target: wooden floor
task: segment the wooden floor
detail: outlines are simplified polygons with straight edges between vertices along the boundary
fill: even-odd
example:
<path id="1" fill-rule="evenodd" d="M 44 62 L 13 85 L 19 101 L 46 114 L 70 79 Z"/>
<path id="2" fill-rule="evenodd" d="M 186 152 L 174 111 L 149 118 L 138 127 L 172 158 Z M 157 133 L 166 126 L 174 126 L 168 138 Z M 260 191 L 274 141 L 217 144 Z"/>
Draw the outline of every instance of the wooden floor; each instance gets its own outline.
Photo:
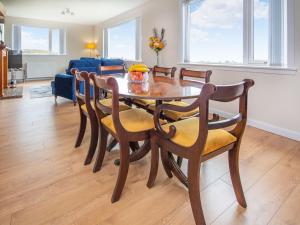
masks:
<path id="1" fill-rule="evenodd" d="M 29 99 L 28 84 L 24 89 L 25 98 L 0 101 L 0 225 L 138 225 L 187 225 L 194 224 L 187 191 L 175 178 L 169 180 L 160 166 L 158 178 L 155 187 L 149 190 L 146 185 L 149 168 L 149 157 L 131 165 L 127 182 L 120 201 L 114 204 L 109 203 L 115 182 L 118 168 L 113 165 L 113 161 L 118 157 L 118 149 L 106 155 L 102 171 L 92 174 L 92 166 L 82 166 L 88 145 L 89 129 L 81 147 L 77 149 L 73 148 L 78 127 L 78 109 L 70 102 L 60 99 L 58 105 L 54 105 L 54 98 Z M 235 199 L 228 172 L 227 155 L 225 154 L 204 164 L 201 171 L 202 198 L 204 213 L 208 224 L 229 225 L 241 224 L 248 225 L 293 225 L 300 224 L 300 143 L 250 127 L 248 126 L 241 149 L 241 175 L 248 206 L 246 210 L 239 207 Z M 29 85 L 37 85 L 41 83 L 33 83 Z"/>

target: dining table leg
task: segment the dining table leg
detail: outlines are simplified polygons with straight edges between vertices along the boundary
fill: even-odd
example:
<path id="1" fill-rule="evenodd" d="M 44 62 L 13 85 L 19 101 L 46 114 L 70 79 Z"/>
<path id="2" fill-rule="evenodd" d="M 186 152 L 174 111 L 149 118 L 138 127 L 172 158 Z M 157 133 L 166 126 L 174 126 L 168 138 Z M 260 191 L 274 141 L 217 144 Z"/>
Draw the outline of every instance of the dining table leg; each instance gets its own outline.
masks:
<path id="1" fill-rule="evenodd" d="M 151 149 L 151 144 L 150 140 L 146 140 L 140 148 L 136 150 L 132 151 L 132 152 L 129 157 L 129 161 L 132 162 L 133 162 L 137 161 L 141 159 L 147 155 Z M 118 166 L 120 165 L 120 159 L 116 159 L 114 162 L 115 165 Z"/>
<path id="2" fill-rule="evenodd" d="M 110 152 L 118 143 L 118 141 L 113 137 L 111 137 L 109 141 L 109 143 L 107 147 L 107 151 Z"/>

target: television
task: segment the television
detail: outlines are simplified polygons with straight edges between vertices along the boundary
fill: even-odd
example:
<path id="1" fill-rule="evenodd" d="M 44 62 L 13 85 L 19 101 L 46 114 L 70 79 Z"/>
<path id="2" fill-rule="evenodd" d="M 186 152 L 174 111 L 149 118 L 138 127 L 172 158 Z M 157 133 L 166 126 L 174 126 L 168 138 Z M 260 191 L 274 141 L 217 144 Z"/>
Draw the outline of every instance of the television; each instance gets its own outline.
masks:
<path id="1" fill-rule="evenodd" d="M 23 67 L 22 62 L 22 51 L 14 50 L 9 50 L 8 53 L 8 68 L 11 69 L 21 69 Z"/>

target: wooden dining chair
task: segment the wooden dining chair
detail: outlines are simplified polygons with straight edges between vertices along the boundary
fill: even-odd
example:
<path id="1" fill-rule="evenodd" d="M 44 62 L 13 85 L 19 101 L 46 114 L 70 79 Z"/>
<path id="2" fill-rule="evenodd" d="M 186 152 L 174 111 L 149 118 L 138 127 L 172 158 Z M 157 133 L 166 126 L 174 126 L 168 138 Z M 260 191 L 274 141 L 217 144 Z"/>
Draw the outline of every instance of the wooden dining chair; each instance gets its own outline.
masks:
<path id="1" fill-rule="evenodd" d="M 159 156 L 159 146 L 161 150 L 161 157 L 164 169 L 170 179 L 174 174 L 188 189 L 190 200 L 194 218 L 197 225 L 205 225 L 205 221 L 202 209 L 200 197 L 200 173 L 201 163 L 227 151 L 228 151 L 230 174 L 235 194 L 238 202 L 242 207 L 246 208 L 247 206 L 242 187 L 239 172 L 239 152 L 241 143 L 247 120 L 248 89 L 254 85 L 254 80 L 245 80 L 238 84 L 223 86 L 215 86 L 211 84 L 204 84 L 200 97 L 193 103 L 186 107 L 182 107 L 174 105 L 164 104 L 157 107 L 154 116 L 156 131 L 152 133 L 151 144 L 152 149 L 151 154 L 151 170 L 147 185 L 150 189 L 154 184 L 155 179 L 157 175 Z M 239 98 L 239 113 L 231 118 L 219 121 L 212 122 L 208 122 L 209 100 L 224 102 L 231 102 Z M 160 114 L 162 110 L 170 110 L 182 112 L 193 110 L 195 108 L 199 108 L 199 117 L 195 117 L 165 125 L 161 125 L 159 121 Z M 174 159 L 173 153 L 188 160 L 188 168 L 186 177 Z M 228 131 L 224 129 L 235 126 Z"/>
<path id="2" fill-rule="evenodd" d="M 154 66 L 152 70 L 153 77 L 154 76 L 161 75 L 168 76 L 173 77 L 171 78 L 175 77 L 175 73 L 177 69 L 176 67 L 170 67 L 172 68 L 164 67 Z"/>
<path id="3" fill-rule="evenodd" d="M 122 111 L 120 110 L 119 93 L 119 88 L 117 82 L 113 77 L 103 78 L 94 76 L 93 80 L 96 88 L 112 91 L 112 107 L 110 110 L 100 102 L 102 101 L 95 101 L 95 105 L 96 111 L 104 111 L 112 113 L 104 117 L 100 116 L 100 135 L 101 133 L 99 150 L 95 164 L 96 171 L 100 170 L 106 150 L 107 135 L 110 134 L 119 142 L 120 148 L 120 159 L 119 172 L 115 188 L 114 189 L 111 201 L 114 202 L 118 201 L 120 197 L 125 184 L 128 172 L 130 159 L 130 142 L 146 141 L 150 142 L 150 133 L 154 128 L 153 116 L 142 109 L 133 108 L 128 110 Z M 150 144 L 144 148 L 148 148 L 148 152 L 150 149 Z M 97 94 L 95 98 L 98 98 Z"/>
<path id="4" fill-rule="evenodd" d="M 176 67 L 169 68 L 167 67 L 162 67 L 154 66 L 151 70 L 153 76 L 159 76 L 161 75 L 166 76 L 170 76 L 172 79 L 175 75 L 175 73 L 177 69 Z M 157 104 L 155 100 L 147 99 L 137 99 L 133 101 L 134 104 L 141 108 L 143 108 L 147 110 L 149 109 L 149 106 Z"/>
<path id="5" fill-rule="evenodd" d="M 80 116 L 80 127 L 79 131 L 75 145 L 75 149 L 81 145 L 85 132 L 86 128 L 87 118 L 89 118 L 91 130 L 91 135 L 88 153 L 85 160 L 84 164 L 86 165 L 91 163 L 94 154 L 97 146 L 98 140 L 98 131 L 99 129 L 98 122 L 95 111 L 91 103 L 90 88 L 90 82 L 89 73 L 87 72 L 77 72 L 79 71 L 75 69 L 74 68 L 72 72 L 75 74 L 75 93 L 76 95 L 79 108 Z M 84 93 L 83 95 L 80 91 L 80 82 L 84 82 Z"/>
<path id="6" fill-rule="evenodd" d="M 189 78 L 195 78 L 193 81 L 208 83 L 210 82 L 210 78 L 212 74 L 212 71 L 208 70 L 209 71 L 202 71 L 188 70 L 184 68 L 183 67 L 180 71 L 179 77 L 182 81 L 183 80 L 188 77 Z M 164 111 L 163 114 L 166 119 L 172 122 L 184 119 L 197 115 L 199 112 L 197 108 L 187 112 L 180 112 L 168 110 Z M 168 102 L 168 104 L 184 107 L 188 107 L 189 103 L 179 100 Z M 150 108 L 150 110 L 155 110 L 155 106 L 153 104 Z"/>
<path id="7" fill-rule="evenodd" d="M 100 66 L 100 75 L 112 75 L 116 73 L 118 70 L 121 73 L 125 74 L 127 71 L 125 65 L 116 65 L 112 66 Z M 120 98 L 120 100 L 125 102 L 128 106 L 132 106 L 132 101 L 129 99 L 124 98 Z M 110 98 L 112 97 L 110 93 L 105 92 L 105 96 L 106 98 Z M 108 74 L 111 72 L 113 74 Z M 106 72 L 105 74 L 102 72 Z"/>

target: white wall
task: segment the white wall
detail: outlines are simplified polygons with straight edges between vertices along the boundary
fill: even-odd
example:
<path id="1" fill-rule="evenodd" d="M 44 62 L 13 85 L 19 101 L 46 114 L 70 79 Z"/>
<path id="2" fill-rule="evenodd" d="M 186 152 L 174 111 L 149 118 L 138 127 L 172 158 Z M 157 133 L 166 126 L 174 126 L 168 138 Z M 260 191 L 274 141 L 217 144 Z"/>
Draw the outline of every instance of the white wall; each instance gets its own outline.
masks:
<path id="1" fill-rule="evenodd" d="M 51 22 L 47 21 L 30 19 L 11 17 L 5 17 L 5 42 L 8 47 L 13 46 L 11 45 L 12 37 L 11 39 L 12 31 L 12 25 L 15 24 L 43 27 L 54 28 L 61 28 L 65 29 L 67 33 L 66 37 L 66 45 L 67 54 L 59 56 L 55 55 L 41 55 L 37 56 L 33 55 L 24 55 L 23 58 L 24 63 L 49 63 L 49 67 L 54 67 L 52 76 L 59 72 L 64 72 L 67 66 L 70 59 L 77 59 L 83 56 L 89 56 L 89 51 L 84 48 L 85 43 L 90 41 L 94 41 L 94 26 L 84 25 L 80 25 L 67 23 Z M 45 77 L 45 72 L 43 72 L 44 68 L 36 68 L 40 71 L 41 77 Z"/>
<path id="2" fill-rule="evenodd" d="M 253 79 L 256 83 L 254 88 L 250 91 L 249 102 L 249 118 L 250 124 L 300 141 L 300 75 L 298 71 L 295 75 L 288 75 L 268 74 L 252 72 L 228 71 L 213 69 L 212 82 L 217 84 L 221 84 L 241 81 L 245 78 Z M 102 28 L 139 16 L 141 17 L 142 33 L 142 59 L 147 64 L 152 66 L 155 62 L 155 54 L 148 48 L 148 39 L 152 34 L 152 29 L 155 27 L 159 29 L 163 27 L 166 28 L 166 39 L 168 43 L 167 47 L 162 51 L 161 65 L 166 66 L 176 66 L 180 68 L 178 64 L 180 57 L 180 5 L 178 0 L 151 0 L 146 4 L 133 10 L 127 12 L 96 26 L 95 33 L 99 42 L 102 43 Z M 296 22 L 295 38 L 296 67 L 300 68 L 300 14 L 296 13 L 295 23 Z M 212 104 L 213 107 L 226 112 L 232 112 L 237 108 L 236 105 L 228 105 Z M 295 12 L 300 10 L 300 1 L 295 1 Z M 207 69 L 204 67 L 195 66 L 189 68 L 198 69 Z M 99 44 L 99 51 L 101 52 L 103 44 Z"/>

